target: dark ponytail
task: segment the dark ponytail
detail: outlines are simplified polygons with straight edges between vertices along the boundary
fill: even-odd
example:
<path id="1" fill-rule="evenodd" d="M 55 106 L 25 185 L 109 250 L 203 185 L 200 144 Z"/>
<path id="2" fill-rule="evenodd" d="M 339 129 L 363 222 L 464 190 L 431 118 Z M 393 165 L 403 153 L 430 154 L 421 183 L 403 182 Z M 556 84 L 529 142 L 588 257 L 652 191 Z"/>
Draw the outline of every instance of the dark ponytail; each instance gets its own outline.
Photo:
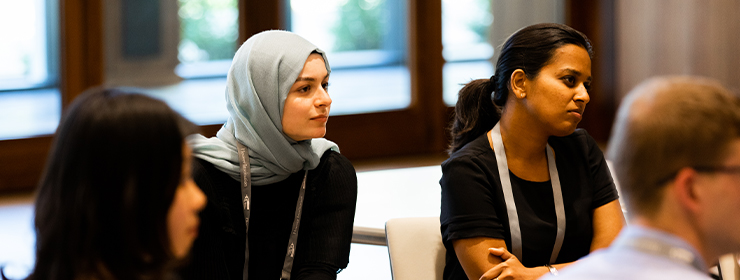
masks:
<path id="1" fill-rule="evenodd" d="M 578 31 L 565 25 L 552 23 L 543 23 L 529 26 L 521 29 L 510 36 L 503 46 L 496 65 L 495 75 L 488 79 L 482 79 L 474 80 L 465 85 L 459 92 L 453 121 L 450 129 L 451 139 L 451 144 L 448 152 L 451 154 L 494 127 L 500 119 L 502 109 L 508 100 L 510 78 L 512 73 L 518 69 L 522 69 L 529 79 L 534 79 L 551 58 L 555 50 L 564 45 L 571 44 L 577 45 L 586 49 L 590 57 L 592 57 L 592 50 L 591 43 L 585 35 Z"/>

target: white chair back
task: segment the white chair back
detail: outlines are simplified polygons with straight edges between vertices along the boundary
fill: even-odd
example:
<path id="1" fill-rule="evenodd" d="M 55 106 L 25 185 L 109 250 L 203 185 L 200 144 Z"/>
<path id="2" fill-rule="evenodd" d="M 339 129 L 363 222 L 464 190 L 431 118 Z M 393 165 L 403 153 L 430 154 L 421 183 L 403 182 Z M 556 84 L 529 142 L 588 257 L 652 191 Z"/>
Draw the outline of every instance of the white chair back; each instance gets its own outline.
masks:
<path id="1" fill-rule="evenodd" d="M 443 272 L 445 264 L 445 256 L 446 250 L 442 242 L 439 217 L 417 217 L 413 218 L 397 218 L 386 221 L 386 239 L 390 258 L 392 278 L 396 280 L 437 279 L 442 279 Z"/>
<path id="2" fill-rule="evenodd" d="M 729 254 L 720 256 L 718 266 L 719 266 L 719 270 L 721 274 L 720 276 L 722 280 L 736 280 L 740 279 L 740 266 L 738 262 L 738 254 Z"/>

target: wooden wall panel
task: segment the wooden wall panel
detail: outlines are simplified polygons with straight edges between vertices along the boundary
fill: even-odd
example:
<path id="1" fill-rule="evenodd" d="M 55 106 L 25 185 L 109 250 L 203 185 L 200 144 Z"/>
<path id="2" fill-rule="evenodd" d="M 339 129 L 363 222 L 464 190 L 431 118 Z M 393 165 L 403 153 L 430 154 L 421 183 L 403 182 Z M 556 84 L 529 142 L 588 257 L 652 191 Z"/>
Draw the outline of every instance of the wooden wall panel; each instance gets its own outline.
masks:
<path id="1" fill-rule="evenodd" d="M 446 107 L 443 98 L 443 67 L 445 62 L 442 53 L 442 0 L 409 0 L 409 68 L 411 75 L 412 94 L 411 109 L 416 116 L 413 120 L 416 124 L 409 124 L 408 128 L 410 132 L 413 125 L 423 127 L 423 133 L 411 138 L 412 145 L 424 146 L 424 151 L 428 153 L 442 152 L 447 144 L 447 138 L 445 132 L 445 128 L 447 124 Z"/>
<path id="2" fill-rule="evenodd" d="M 67 0 L 60 2 L 60 83 L 60 91 L 62 95 L 62 103 L 63 109 L 85 89 L 102 84 L 104 63 L 103 48 L 103 35 L 102 4 L 101 0 Z"/>
<path id="3" fill-rule="evenodd" d="M 614 0 L 571 0 L 568 4 L 568 14 L 565 22 L 570 26 L 582 32 L 591 40 L 594 51 L 594 56 L 592 60 L 592 73 L 593 81 L 590 93 L 591 102 L 587 105 L 584 117 L 579 126 L 586 129 L 598 142 L 604 143 L 608 141 L 617 105 L 615 86 L 616 82 L 614 44 L 615 25 Z"/>
<path id="4" fill-rule="evenodd" d="M 51 144 L 51 136 L 28 139 L 8 140 L 0 141 L 0 191 L 7 191 L 30 190 L 34 189 L 41 175 Z"/>
<path id="5" fill-rule="evenodd" d="M 284 26 L 283 9 L 285 9 L 284 4 L 287 1 L 279 0 L 268 1 L 262 0 L 239 0 L 238 4 L 239 10 L 239 35 L 238 44 L 239 46 L 251 36 L 265 30 L 278 29 L 285 29 L 288 27 Z"/>

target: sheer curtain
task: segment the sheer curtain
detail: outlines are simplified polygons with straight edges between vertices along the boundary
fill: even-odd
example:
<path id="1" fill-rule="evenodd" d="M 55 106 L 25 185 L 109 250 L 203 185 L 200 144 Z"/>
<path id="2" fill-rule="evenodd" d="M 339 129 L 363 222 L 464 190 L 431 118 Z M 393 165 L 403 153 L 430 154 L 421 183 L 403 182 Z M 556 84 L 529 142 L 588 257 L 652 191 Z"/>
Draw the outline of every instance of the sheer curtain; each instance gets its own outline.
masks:
<path id="1" fill-rule="evenodd" d="M 740 21 L 737 15 L 740 10 L 740 2 L 728 0 L 705 1 L 701 0 L 685 0 L 681 1 L 663 0 L 648 1 L 636 0 L 616 0 L 616 44 L 617 98 L 619 102 L 629 90 L 643 80 L 651 76 L 673 74 L 708 76 L 720 80 L 725 86 L 735 89 L 740 88 L 740 74 L 736 71 L 740 65 L 740 54 L 738 54 Z"/>

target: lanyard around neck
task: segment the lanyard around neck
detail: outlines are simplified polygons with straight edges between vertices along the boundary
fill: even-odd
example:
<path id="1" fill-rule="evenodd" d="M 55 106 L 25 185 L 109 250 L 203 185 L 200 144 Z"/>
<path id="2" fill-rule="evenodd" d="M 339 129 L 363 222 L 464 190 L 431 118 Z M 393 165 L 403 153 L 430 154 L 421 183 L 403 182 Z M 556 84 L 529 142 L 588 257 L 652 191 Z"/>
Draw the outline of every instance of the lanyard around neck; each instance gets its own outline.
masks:
<path id="1" fill-rule="evenodd" d="M 635 238 L 631 238 L 625 241 L 622 246 L 624 246 L 646 253 L 660 256 L 691 266 L 695 268 L 703 273 L 707 271 L 707 269 L 703 263 L 701 257 L 698 257 L 690 250 L 672 245 L 660 239 L 647 237 L 637 237 Z"/>
<path id="2" fill-rule="evenodd" d="M 243 200 L 243 205 L 246 228 L 245 245 L 245 258 L 243 274 L 243 279 L 248 280 L 249 248 L 248 236 L 250 212 L 251 192 L 251 175 L 250 164 L 248 154 L 248 149 L 242 144 L 237 141 L 237 148 L 239 157 L 242 188 L 241 189 Z M 289 243 L 282 270 L 280 279 L 289 280 L 293 264 L 295 251 L 296 247 L 302 209 L 305 192 L 306 181 L 308 172 L 306 169 L 302 182 L 296 207 L 294 221 L 292 227 Z"/>
<path id="3" fill-rule="evenodd" d="M 522 261 L 522 245 L 521 232 L 518 215 L 514 199 L 509 172 L 508 164 L 501 134 L 500 122 L 492 129 L 490 139 L 493 144 L 500 179 L 504 195 L 509 223 L 512 247 L 510 251 Z M 552 185 L 554 202 L 557 221 L 557 230 L 555 242 L 550 259 L 550 264 L 555 263 L 563 242 L 566 223 L 565 214 L 560 181 L 552 148 L 547 144 L 546 152 L 547 156 L 550 179 Z"/>

